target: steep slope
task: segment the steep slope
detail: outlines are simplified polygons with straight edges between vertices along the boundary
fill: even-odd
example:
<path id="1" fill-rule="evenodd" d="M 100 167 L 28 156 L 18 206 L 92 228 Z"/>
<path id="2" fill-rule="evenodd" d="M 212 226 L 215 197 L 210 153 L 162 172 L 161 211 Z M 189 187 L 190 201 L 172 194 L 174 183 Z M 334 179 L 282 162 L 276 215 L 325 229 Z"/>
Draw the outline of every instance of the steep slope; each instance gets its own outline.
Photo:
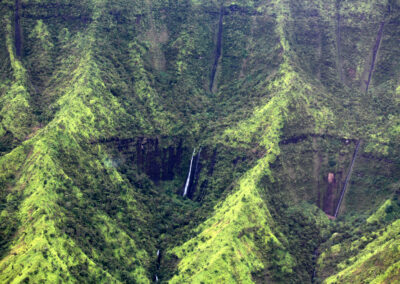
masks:
<path id="1" fill-rule="evenodd" d="M 347 228 L 334 234 L 324 247 L 325 249 L 318 261 L 319 269 L 319 274 L 322 279 L 329 275 L 334 274 L 326 279 L 325 283 L 334 283 L 338 281 L 347 283 L 349 282 L 390 283 L 394 283 L 399 280 L 398 267 L 399 267 L 398 256 L 399 243 L 398 239 L 399 231 L 399 208 L 398 196 L 391 200 L 387 200 L 374 214 L 369 217 L 365 223 L 360 226 L 353 228 Z"/>
<path id="2" fill-rule="evenodd" d="M 8 224 L 5 228 L 6 235 L 2 244 L 2 254 L 7 253 L 1 261 L 1 279 L 5 282 L 12 281 L 17 282 L 29 280 L 36 282 L 44 280 L 82 281 L 87 278 L 108 283 L 137 279 L 148 283 L 145 267 L 149 265 L 149 259 L 146 252 L 136 245 L 140 241 L 139 236 L 134 237 L 134 231 L 140 231 L 146 224 L 143 206 L 137 203 L 138 198 L 134 190 L 115 170 L 106 164 L 107 156 L 102 147 L 88 147 L 89 140 L 114 134 L 122 118 L 128 116 L 121 106 L 105 87 L 101 80 L 98 67 L 93 58 L 93 31 L 89 27 L 86 35 L 77 35 L 69 40 L 85 43 L 79 47 L 79 56 L 72 55 L 71 59 L 76 60 L 67 88 L 63 89 L 53 106 L 58 109 L 50 122 L 37 132 L 35 136 L 2 157 L 2 198 L 7 199 L 6 207 L 2 212 L 2 219 Z M 17 220 L 14 222 L 6 222 L 9 218 Z M 62 65 L 59 69 L 68 67 Z"/>
<path id="3" fill-rule="evenodd" d="M 356 176 L 351 186 L 352 197 L 346 197 L 341 213 L 364 212 L 376 207 L 394 192 L 398 178 L 398 161 L 386 162 L 379 153 L 387 146 L 380 143 L 373 145 L 373 141 L 364 130 L 376 124 L 373 116 L 364 112 L 363 105 L 369 103 L 372 97 L 359 92 L 358 87 L 351 90 L 341 85 L 333 62 L 321 66 L 323 60 L 332 60 L 328 52 L 335 52 L 335 46 L 325 44 L 336 37 L 334 23 L 321 23 L 320 15 L 326 15 L 328 20 L 333 18 L 328 16 L 326 6 L 336 4 L 330 3 L 320 6 L 305 2 L 301 4 L 281 1 L 268 5 L 275 8 L 277 24 L 275 29 L 280 38 L 286 63 L 296 69 L 284 80 L 280 80 L 278 76 L 268 77 L 270 87 L 263 89 L 270 102 L 266 106 L 267 112 L 258 110 L 245 122 L 239 122 L 236 130 L 228 130 L 225 140 L 229 145 L 238 147 L 244 143 L 255 146 L 261 144 L 277 131 L 271 127 L 264 131 L 265 125 L 272 127 L 270 119 L 276 119 L 275 112 L 268 107 L 278 97 L 285 115 L 282 121 L 281 148 L 279 160 L 273 164 L 272 177 L 279 181 L 271 184 L 271 178 L 261 179 L 265 174 L 254 169 L 240 178 L 233 193 L 221 204 L 215 207 L 215 214 L 192 232 L 197 237 L 170 251 L 180 259 L 173 282 L 211 282 L 215 281 L 230 282 L 260 281 L 265 282 L 300 282 L 317 281 L 303 259 L 301 268 L 296 267 L 296 249 L 289 249 L 297 240 L 286 241 L 291 234 L 285 235 L 284 228 L 278 229 L 263 211 L 276 206 L 294 206 L 303 200 L 312 201 L 328 214 L 333 216 L 355 147 L 355 137 L 366 139 L 368 143 L 363 153 L 357 162 Z M 242 183 L 251 172 L 254 185 L 246 187 L 250 193 L 251 198 L 233 199 L 245 195 Z M 259 201 L 259 179 L 268 188 L 264 194 L 274 197 L 268 203 Z M 316 247 L 324 238 L 318 239 L 318 233 L 314 233 L 315 243 L 306 245 L 304 240 L 299 242 L 308 249 L 309 261 Z M 279 236 L 283 241 L 277 244 L 279 256 L 275 257 L 272 252 L 276 246 L 267 240 Z M 397 272 L 381 275 L 378 281 L 389 281 Z M 308 28 L 314 21 L 318 28 L 310 27 L 317 35 L 307 33 Z M 389 261 L 382 266 L 389 271 L 395 271 Z M 381 185 L 377 185 L 377 177 L 385 175 Z M 314 46 L 308 40 L 321 40 L 315 43 L 315 52 L 310 52 Z M 282 97 L 276 96 L 282 89 L 288 91 Z M 364 275 L 354 280 L 361 282 L 368 278 Z M 397 151 L 397 141 L 388 148 Z M 372 174 L 370 162 L 374 161 L 376 168 Z M 365 8 L 362 12 L 376 8 L 374 4 Z M 309 75 L 319 73 L 318 82 Z M 312 53 L 313 59 L 306 61 L 307 53 Z M 358 265 L 372 265 L 364 259 Z M 251 237 L 244 239 L 240 232 L 245 232 Z M 275 221 L 288 222 L 285 218 L 280 219 L 275 216 Z M 385 239 L 392 241 L 395 235 L 391 234 Z M 289 74 L 291 69 L 285 68 L 282 73 Z M 336 73 L 336 78 L 322 76 Z M 319 227 L 320 234 L 325 235 L 325 229 Z M 307 234 L 308 229 L 304 225 L 302 234 Z M 383 251 L 390 248 L 383 245 L 379 248 Z M 370 189 L 381 187 L 379 193 Z M 311 6 L 315 9 L 311 13 L 307 8 Z M 235 51 L 241 50 L 239 41 Z M 395 132 L 391 132 L 392 137 L 399 137 Z M 236 10 L 245 10 L 246 4 Z M 284 209 L 274 209 L 283 214 Z M 380 108 L 375 104 L 374 113 Z M 314 58 L 315 54 L 320 54 L 321 58 Z M 221 86 L 221 94 L 227 91 Z M 299 44 L 298 38 L 306 40 Z M 331 28 L 330 33 L 322 34 Z M 360 61 L 357 66 L 365 64 Z M 290 13 L 296 14 L 290 18 Z M 353 98 L 349 99 L 351 91 Z M 232 214 L 235 209 L 238 213 Z"/>
<path id="4" fill-rule="evenodd" d="M 398 281 L 398 215 L 400 108 L 399 1 L 298 1 L 292 0 L 254 1 L 142 1 L 87 0 L 74 3 L 67 1 L 6 0 L 0 3 L 1 20 L 4 27 L 0 35 L 0 281 L 8 283 L 51 281 L 60 282 L 148 283 L 156 280 L 175 283 L 248 283 L 373 282 Z M 352 176 L 336 221 L 329 220 L 338 202 L 356 144 L 359 139 L 363 141 L 356 159 Z M 181 197 L 188 175 L 188 197 Z"/>

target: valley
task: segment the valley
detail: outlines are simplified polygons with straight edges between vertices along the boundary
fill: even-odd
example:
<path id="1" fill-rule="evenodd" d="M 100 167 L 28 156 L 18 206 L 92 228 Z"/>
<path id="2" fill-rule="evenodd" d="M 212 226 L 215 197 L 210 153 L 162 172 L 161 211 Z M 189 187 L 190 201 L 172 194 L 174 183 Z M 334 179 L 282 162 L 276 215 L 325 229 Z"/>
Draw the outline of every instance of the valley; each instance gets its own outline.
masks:
<path id="1" fill-rule="evenodd" d="M 117 1 L 99 0 L 65 1 L 5 0 L 0 3 L 0 230 L 0 283 L 373 283 L 397 283 L 400 279 L 400 59 L 400 2 L 396 0 L 375 1 L 319 0 L 217 1 L 183 0 L 176 1 L 146 0 Z"/>

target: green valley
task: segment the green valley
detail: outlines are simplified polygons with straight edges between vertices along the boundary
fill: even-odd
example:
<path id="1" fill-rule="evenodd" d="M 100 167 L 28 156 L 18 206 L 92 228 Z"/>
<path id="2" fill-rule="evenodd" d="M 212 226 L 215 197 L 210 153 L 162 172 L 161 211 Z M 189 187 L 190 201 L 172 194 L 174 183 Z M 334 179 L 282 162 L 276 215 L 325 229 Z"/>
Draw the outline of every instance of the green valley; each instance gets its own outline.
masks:
<path id="1" fill-rule="evenodd" d="M 400 283 L 400 0 L 303 0 L 174 0 L 84 0 L 80 1 L 2 0 L 0 7 L 0 283 Z"/>

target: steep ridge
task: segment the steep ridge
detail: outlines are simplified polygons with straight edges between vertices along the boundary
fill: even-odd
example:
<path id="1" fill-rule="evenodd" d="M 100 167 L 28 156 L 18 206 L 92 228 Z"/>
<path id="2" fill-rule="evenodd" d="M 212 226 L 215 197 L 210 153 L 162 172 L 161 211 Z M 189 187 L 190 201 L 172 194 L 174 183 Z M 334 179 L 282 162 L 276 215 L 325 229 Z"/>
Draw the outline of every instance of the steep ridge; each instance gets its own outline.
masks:
<path id="1" fill-rule="evenodd" d="M 70 86 L 58 102 L 59 110 L 54 120 L 35 136 L 9 154 L 2 157 L 2 180 L 8 188 L 8 199 L 18 194 L 20 187 L 24 192 L 19 198 L 18 219 L 23 221 L 8 245 L 10 257 L 3 258 L 0 264 L 2 281 L 13 281 L 49 279 L 67 281 L 79 281 L 88 277 L 109 282 L 117 282 L 123 279 L 146 279 L 145 271 L 140 263 L 147 258 L 146 253 L 137 247 L 129 231 L 120 222 L 127 224 L 135 214 L 132 212 L 123 214 L 131 217 L 124 221 L 115 220 L 116 208 L 112 203 L 115 199 L 136 204 L 136 201 L 129 201 L 128 195 L 123 196 L 118 188 L 128 192 L 132 190 L 115 170 L 107 169 L 107 165 L 99 164 L 88 171 L 78 173 L 77 169 L 89 169 L 88 164 L 92 163 L 90 157 L 97 152 L 86 147 L 89 138 L 99 137 L 99 133 L 95 126 L 95 109 L 104 104 L 104 100 L 108 101 L 107 106 L 114 108 L 113 114 L 104 108 L 104 116 L 97 117 L 99 121 L 105 118 L 111 130 L 115 127 L 115 115 L 121 112 L 119 105 L 106 91 L 103 84 L 99 83 L 98 69 L 92 58 L 92 45 L 88 34 L 87 43 L 82 49 L 78 66 L 73 72 L 73 79 Z M 107 255 L 124 262 L 128 272 L 117 271 L 113 276 L 110 269 L 115 271 L 117 264 L 110 262 L 104 263 Z M 135 259 L 132 253 L 127 254 L 117 248 L 111 236 L 117 236 L 120 242 L 142 256 Z M 89 204 L 101 196 L 109 196 L 101 202 L 101 209 Z M 9 169 L 14 167 L 20 170 L 18 176 L 10 176 Z M 100 227 L 83 227 L 82 224 L 93 224 L 98 222 L 105 224 Z M 79 134 L 81 122 L 85 121 L 86 133 Z M 101 195 L 90 190 L 91 187 L 103 191 Z M 85 208 L 90 211 L 83 215 L 79 208 Z M 85 196 L 85 204 L 80 203 L 79 196 Z M 99 160 L 104 153 L 98 148 Z M 133 204 L 124 208 L 133 211 Z M 99 245 L 96 250 L 91 244 L 95 243 Z M 69 195 L 68 201 L 64 200 L 64 195 Z M 27 266 L 27 258 L 32 260 Z M 98 182 L 105 184 L 99 187 Z M 97 99 L 97 106 L 93 106 Z M 97 181 L 92 178 L 98 176 Z"/>
<path id="2" fill-rule="evenodd" d="M 336 1 L 241 1 L 216 3 L 207 1 L 120 1 L 90 0 L 72 4 L 66 0 L 56 4 L 43 1 L 24 1 L 21 17 L 23 49 L 18 59 L 13 27 L 14 0 L 0 2 L 7 46 L 0 53 L 10 61 L 10 77 L 0 76 L 1 137 L 9 135 L 0 157 L 0 282 L 42 281 L 119 283 L 134 282 L 205 282 L 238 283 L 346 281 L 396 281 L 396 229 L 398 216 L 397 193 L 399 173 L 398 147 L 399 123 L 396 105 L 399 88 L 397 64 L 390 65 L 390 77 L 382 76 L 381 61 L 399 58 L 389 34 L 398 28 L 399 5 L 391 1 L 390 31 L 382 32 L 370 90 L 367 94 L 359 92 L 360 72 L 365 64 L 365 55 L 377 33 L 371 36 L 369 26 L 383 15 L 388 3 L 358 1 L 356 9 L 344 0 L 335 11 Z M 352 142 L 360 138 L 365 143 L 352 176 L 352 190 L 346 194 L 338 221 L 331 222 L 322 211 L 331 173 L 338 182 L 332 189 L 332 199 L 337 198 L 353 153 Z M 216 74 L 210 78 L 210 62 L 218 63 L 218 87 L 210 93 Z M 339 82 L 336 51 L 342 59 L 343 77 L 347 87 Z M 359 267 L 371 269 L 376 258 L 381 265 L 374 278 Z M 320 254 L 316 271 L 313 255 L 317 248 Z M 373 257 L 367 252 L 371 247 L 380 252 Z M 214 36 L 216 22 L 219 26 L 216 45 Z M 374 211 L 373 220 L 363 220 Z M 186 187 L 188 199 L 181 197 Z M 202 145 L 196 156 L 191 152 Z M 31 103 L 40 99 L 40 106 Z"/>
<path id="3" fill-rule="evenodd" d="M 321 250 L 323 251 L 318 261 L 317 280 L 325 279 L 323 283 L 348 282 L 352 282 L 361 283 L 365 281 L 371 283 L 396 283 L 399 279 L 398 269 L 399 265 L 398 258 L 397 249 L 399 242 L 397 237 L 399 228 L 398 224 L 399 210 L 398 194 L 392 199 L 387 201 L 367 219 L 365 223 L 352 228 L 347 226 L 342 227 L 337 233 L 330 238 L 328 242 L 322 245 Z M 366 233 L 361 237 L 357 237 L 357 231 L 363 230 Z M 358 222 L 355 220 L 349 225 L 353 225 Z M 332 276 L 326 278 L 327 274 Z"/>

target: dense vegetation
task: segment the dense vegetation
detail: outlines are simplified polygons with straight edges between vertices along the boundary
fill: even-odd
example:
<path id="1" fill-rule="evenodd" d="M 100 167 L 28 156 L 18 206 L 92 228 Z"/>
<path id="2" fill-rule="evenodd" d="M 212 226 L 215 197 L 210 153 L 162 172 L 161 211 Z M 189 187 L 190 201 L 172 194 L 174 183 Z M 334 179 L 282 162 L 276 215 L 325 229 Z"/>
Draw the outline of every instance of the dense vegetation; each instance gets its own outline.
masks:
<path id="1" fill-rule="evenodd" d="M 169 0 L 84 0 L 80 1 L 4 0 L 0 3 L 0 195 L 0 282 L 143 283 L 155 282 L 190 283 L 394 283 L 400 281 L 400 32 L 400 1 L 323 0 L 243 0 L 235 1 Z M 357 141 L 361 145 L 338 218 L 332 220 L 353 156 Z M 182 196 L 191 158 L 194 162 L 188 196 Z"/>

